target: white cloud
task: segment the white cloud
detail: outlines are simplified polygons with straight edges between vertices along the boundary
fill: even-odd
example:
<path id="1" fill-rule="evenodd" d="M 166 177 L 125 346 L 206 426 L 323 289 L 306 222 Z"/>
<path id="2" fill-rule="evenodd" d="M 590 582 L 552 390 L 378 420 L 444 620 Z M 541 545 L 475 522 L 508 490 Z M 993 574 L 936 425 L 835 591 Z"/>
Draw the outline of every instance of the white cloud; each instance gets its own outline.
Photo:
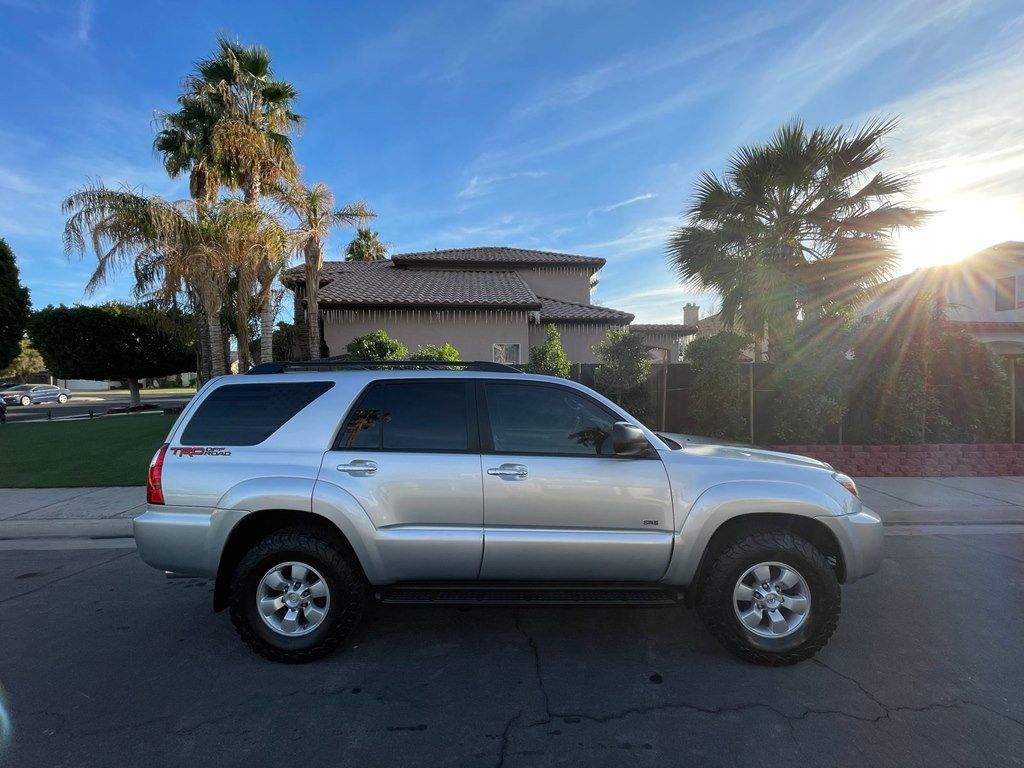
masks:
<path id="1" fill-rule="evenodd" d="M 474 175 L 455 196 L 460 199 L 473 199 L 490 193 L 496 184 L 522 178 L 539 178 L 546 175 L 547 171 L 523 171 L 481 178 L 479 175 Z"/>
<path id="2" fill-rule="evenodd" d="M 614 203 L 604 207 L 588 210 L 588 217 L 596 213 L 606 213 L 640 202 L 652 199 L 658 196 L 654 193 L 645 193 L 640 195 Z"/>
<path id="3" fill-rule="evenodd" d="M 75 38 L 79 43 L 86 44 L 90 43 L 94 12 L 94 6 L 92 0 L 79 0 L 76 7 L 77 17 L 77 22 L 75 32 Z"/>

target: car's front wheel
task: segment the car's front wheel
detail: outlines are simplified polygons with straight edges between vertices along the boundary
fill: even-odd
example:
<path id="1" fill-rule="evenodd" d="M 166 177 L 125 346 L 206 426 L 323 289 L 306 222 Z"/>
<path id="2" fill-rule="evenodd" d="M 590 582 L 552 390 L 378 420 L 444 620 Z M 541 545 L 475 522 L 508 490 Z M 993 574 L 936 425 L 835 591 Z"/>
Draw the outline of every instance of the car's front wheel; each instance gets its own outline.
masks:
<path id="1" fill-rule="evenodd" d="M 774 530 L 758 530 L 741 533 L 737 539 L 718 551 L 705 569 L 698 589 L 697 610 L 711 633 L 732 653 L 750 662 L 765 665 L 790 665 L 811 657 L 828 642 L 837 625 L 841 604 L 840 590 L 835 571 L 821 551 L 808 541 L 792 533 Z"/>
<path id="2" fill-rule="evenodd" d="M 29 406 L 31 403 L 31 399 L 30 397 L 26 395 L 27 396 L 22 396 L 20 400 L 20 404 L 23 406 Z"/>
<path id="3" fill-rule="evenodd" d="M 232 622 L 244 642 L 257 653 L 273 661 L 292 663 L 308 662 L 326 656 L 341 643 L 361 617 L 366 600 L 366 587 L 363 575 L 350 552 L 320 530 L 305 528 L 289 528 L 272 533 L 254 545 L 236 567 L 231 583 L 229 608 Z"/>

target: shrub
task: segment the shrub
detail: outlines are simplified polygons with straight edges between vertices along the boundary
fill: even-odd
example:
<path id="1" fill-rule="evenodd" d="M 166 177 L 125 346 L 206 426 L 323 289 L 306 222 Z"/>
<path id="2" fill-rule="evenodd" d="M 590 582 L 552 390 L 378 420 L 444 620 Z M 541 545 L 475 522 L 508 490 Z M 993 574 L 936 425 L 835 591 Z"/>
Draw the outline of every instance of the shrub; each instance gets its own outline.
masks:
<path id="1" fill-rule="evenodd" d="M 847 385 L 852 363 L 847 358 L 847 351 L 851 348 L 849 323 L 821 320 L 803 322 L 793 337 L 775 346 L 775 367 L 768 387 L 775 392 L 771 413 L 771 430 L 778 441 L 785 443 L 819 444 L 836 440 L 835 429 L 847 410 Z"/>
<path id="2" fill-rule="evenodd" d="M 610 330 L 603 341 L 594 347 L 595 356 L 599 364 L 595 374 L 595 388 L 644 423 L 650 423 L 653 409 L 646 383 L 652 369 L 643 337 L 624 330 Z"/>
<path id="3" fill-rule="evenodd" d="M 563 349 L 557 327 L 553 324 L 547 324 L 545 340 L 541 345 L 531 347 L 529 362 L 525 369 L 530 373 L 568 378 L 570 370 L 570 362 Z"/>
<path id="4" fill-rule="evenodd" d="M 711 336 L 696 339 L 688 344 L 685 350 L 685 360 L 692 365 L 691 392 L 690 400 L 694 429 L 703 435 L 734 440 L 749 440 L 748 405 L 745 400 L 747 393 L 747 382 L 741 378 L 742 370 L 737 364 L 741 354 L 752 343 L 751 338 L 731 331 L 722 331 Z"/>
<path id="5" fill-rule="evenodd" d="M 439 346 L 432 344 L 418 346 L 416 351 L 408 358 L 411 360 L 434 360 L 452 362 L 456 362 L 460 361 L 460 353 L 454 346 L 448 343 Z"/>
<path id="6" fill-rule="evenodd" d="M 401 342 L 388 336 L 387 332 L 382 329 L 356 338 L 347 344 L 346 348 L 348 359 L 371 361 L 399 360 L 407 358 L 408 350 Z"/>

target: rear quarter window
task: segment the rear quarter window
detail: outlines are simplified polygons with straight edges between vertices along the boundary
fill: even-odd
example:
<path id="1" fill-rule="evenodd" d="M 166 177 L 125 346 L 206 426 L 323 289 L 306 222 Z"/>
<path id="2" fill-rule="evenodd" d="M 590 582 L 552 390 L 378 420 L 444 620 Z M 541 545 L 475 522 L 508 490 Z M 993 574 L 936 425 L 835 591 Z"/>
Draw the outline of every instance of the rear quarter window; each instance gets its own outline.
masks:
<path id="1" fill-rule="evenodd" d="M 332 382 L 292 382 L 282 383 L 229 384 L 214 390 L 199 406 L 184 429 L 180 441 L 182 445 L 250 446 L 263 442 L 304 408 L 334 386 Z"/>

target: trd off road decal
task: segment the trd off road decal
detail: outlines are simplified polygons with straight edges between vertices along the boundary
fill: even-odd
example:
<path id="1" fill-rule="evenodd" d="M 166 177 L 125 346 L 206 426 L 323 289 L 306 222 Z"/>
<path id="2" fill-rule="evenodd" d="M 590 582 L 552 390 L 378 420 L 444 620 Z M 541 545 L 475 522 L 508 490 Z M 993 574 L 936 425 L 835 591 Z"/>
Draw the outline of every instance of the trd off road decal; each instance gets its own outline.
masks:
<path id="1" fill-rule="evenodd" d="M 231 452 L 222 447 L 173 447 L 169 450 L 176 456 L 194 457 L 205 456 L 230 456 Z"/>

